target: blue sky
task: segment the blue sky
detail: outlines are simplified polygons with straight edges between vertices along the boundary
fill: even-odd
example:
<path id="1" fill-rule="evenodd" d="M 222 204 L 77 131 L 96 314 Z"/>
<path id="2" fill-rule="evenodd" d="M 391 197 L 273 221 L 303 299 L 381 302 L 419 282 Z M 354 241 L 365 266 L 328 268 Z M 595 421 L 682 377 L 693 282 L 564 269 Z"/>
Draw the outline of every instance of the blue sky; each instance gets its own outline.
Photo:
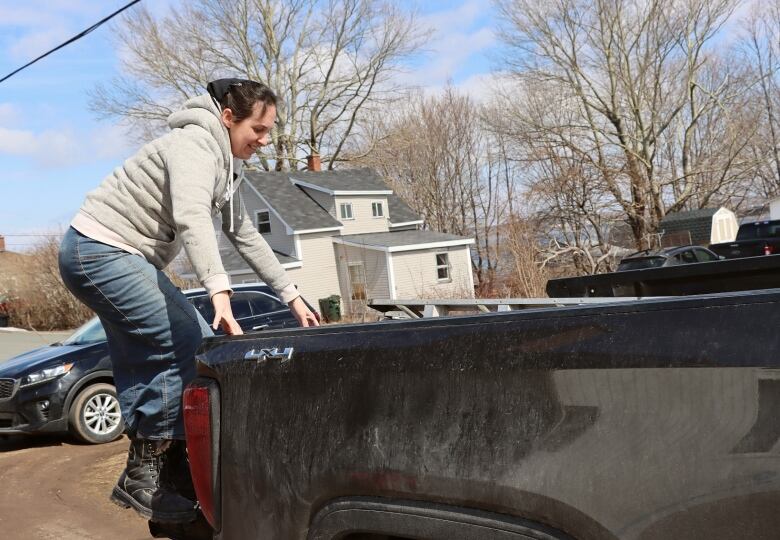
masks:
<path id="1" fill-rule="evenodd" d="M 58 51 L 0 84 L 0 235 L 5 235 L 8 250 L 21 251 L 40 238 L 20 235 L 55 233 L 64 230 L 88 191 L 97 186 L 103 177 L 132 153 L 134 146 L 126 140 L 123 129 L 109 121 L 99 121 L 88 108 L 88 93 L 97 82 L 110 79 L 117 71 L 117 56 L 110 38 L 110 25 L 104 25 L 80 40 Z M 479 94 L 490 71 L 489 53 L 496 45 L 493 23 L 493 8 L 489 0 L 466 0 L 459 2 L 417 2 L 423 26 L 434 30 L 425 55 L 415 59 L 405 79 L 434 92 L 449 81 L 471 92 Z M 0 78 L 126 4 L 127 0 L 0 0 Z M 180 0 L 143 0 L 150 10 L 161 11 Z"/>

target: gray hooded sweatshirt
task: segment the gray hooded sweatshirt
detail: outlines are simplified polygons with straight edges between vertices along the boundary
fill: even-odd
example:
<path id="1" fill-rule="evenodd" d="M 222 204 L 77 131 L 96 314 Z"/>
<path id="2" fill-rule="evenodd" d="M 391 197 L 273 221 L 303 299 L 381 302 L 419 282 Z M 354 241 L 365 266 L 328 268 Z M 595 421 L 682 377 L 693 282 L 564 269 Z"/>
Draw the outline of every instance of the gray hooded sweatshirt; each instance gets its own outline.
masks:
<path id="1" fill-rule="evenodd" d="M 297 297 L 298 293 L 265 240 L 257 231 L 239 195 L 238 212 L 234 211 L 233 197 L 243 176 L 233 182 L 233 161 L 228 132 L 220 120 L 220 111 L 207 93 L 188 100 L 181 110 L 170 115 L 167 121 L 172 131 L 146 145 L 103 180 L 99 187 L 88 194 L 84 203 L 71 225 L 86 236 L 142 256 L 160 270 L 165 268 L 184 247 L 198 279 L 210 294 L 230 289 L 229 280 L 221 261 L 212 218 L 221 212 L 223 232 L 253 269 L 287 303 Z"/>

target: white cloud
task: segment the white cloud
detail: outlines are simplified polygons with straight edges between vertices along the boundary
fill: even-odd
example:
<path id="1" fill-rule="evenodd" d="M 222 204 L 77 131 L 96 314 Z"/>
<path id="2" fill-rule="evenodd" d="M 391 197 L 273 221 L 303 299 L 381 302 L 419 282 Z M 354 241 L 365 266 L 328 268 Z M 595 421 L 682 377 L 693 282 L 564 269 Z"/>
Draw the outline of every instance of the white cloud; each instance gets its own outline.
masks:
<path id="1" fill-rule="evenodd" d="M 49 130 L 38 132 L 0 127 L 0 156 L 20 156 L 33 158 L 36 163 L 45 168 L 69 167 L 92 162 L 98 159 L 113 159 L 120 160 L 129 156 L 131 149 L 124 134 L 124 129 L 117 125 L 98 127 L 89 132 L 81 133 L 69 129 Z"/>
<path id="2" fill-rule="evenodd" d="M 444 86 L 449 79 L 458 80 L 464 78 L 464 69 L 474 70 L 474 64 L 484 64 L 485 74 L 489 71 L 486 52 L 497 43 L 491 22 L 482 16 L 492 9 L 489 2 L 478 0 L 470 0 L 450 9 L 429 14 L 419 19 L 420 27 L 431 30 L 431 38 L 426 46 L 427 53 L 422 64 L 410 72 L 403 75 L 403 82 L 425 88 L 439 88 Z M 473 76 L 466 73 L 466 77 Z"/>
<path id="3" fill-rule="evenodd" d="M 458 88 L 463 92 L 468 94 L 478 102 L 485 102 L 494 96 L 497 89 L 506 84 L 505 74 L 501 73 L 495 72 L 493 73 L 487 73 L 477 74 L 472 76 L 458 84 Z"/>
<path id="4" fill-rule="evenodd" d="M 449 10 L 444 10 L 427 14 L 420 19 L 424 26 L 428 26 L 437 29 L 455 29 L 468 27 L 473 20 L 478 17 L 481 13 L 490 8 L 490 3 L 478 0 L 469 0 Z"/>
<path id="5" fill-rule="evenodd" d="M 129 138 L 127 129 L 121 125 L 115 124 L 111 125 L 100 126 L 91 133 L 89 139 L 89 149 L 94 157 L 101 159 L 106 159 L 123 160 L 129 157 L 137 147 Z"/>
<path id="6" fill-rule="evenodd" d="M 501 72 L 496 71 L 475 74 L 452 85 L 460 92 L 468 95 L 475 101 L 479 103 L 486 103 L 493 99 L 500 90 L 505 91 L 508 84 L 512 84 L 505 72 Z M 425 96 L 439 96 L 443 94 L 447 86 L 446 82 L 440 84 L 427 86 L 423 89 Z"/>
<path id="7" fill-rule="evenodd" d="M 437 54 L 434 61 L 420 71 L 427 77 L 440 79 L 449 77 L 456 73 L 461 66 L 475 56 L 481 55 L 497 41 L 491 28 L 482 28 L 472 32 L 455 32 L 443 35 L 436 43 Z"/>
<path id="8" fill-rule="evenodd" d="M 18 121 L 20 117 L 16 107 L 10 103 L 0 103 L 0 127 L 9 125 L 14 123 Z"/>
<path id="9" fill-rule="evenodd" d="M 30 31 L 12 44 L 8 50 L 10 56 L 17 60 L 32 60 L 63 42 L 70 37 L 71 33 L 63 27 L 54 27 L 52 28 Z"/>
<path id="10" fill-rule="evenodd" d="M 6 54 L 14 61 L 29 60 L 45 52 L 86 28 L 121 5 L 121 2 L 92 2 L 84 0 L 26 0 L 26 2 L 0 6 L 0 27 L 7 36 L 13 35 L 14 39 L 5 39 Z"/>
<path id="11" fill-rule="evenodd" d="M 36 137 L 32 132 L 28 131 L 10 129 L 0 127 L 0 155 L 6 154 L 15 155 L 26 155 L 30 149 L 36 144 Z"/>

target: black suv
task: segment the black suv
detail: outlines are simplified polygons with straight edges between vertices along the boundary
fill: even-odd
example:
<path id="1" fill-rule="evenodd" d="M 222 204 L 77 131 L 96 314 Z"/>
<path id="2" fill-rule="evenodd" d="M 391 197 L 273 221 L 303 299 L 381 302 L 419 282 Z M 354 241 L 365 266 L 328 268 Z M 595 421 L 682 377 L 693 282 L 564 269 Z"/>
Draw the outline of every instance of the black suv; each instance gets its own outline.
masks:
<path id="1" fill-rule="evenodd" d="M 80 327 L 67 340 L 21 354 L 0 364 L 0 435 L 47 432 L 70 431 L 78 438 L 87 443 L 105 443 L 120 437 L 124 427 L 114 386 L 111 365 L 105 333 L 99 319 L 95 317 Z M 232 286 L 231 307 L 235 318 L 246 333 L 269 328 L 297 326 L 297 322 L 287 306 L 278 299 L 267 285 L 259 283 Z M 215 314 L 205 289 L 191 289 L 183 292 L 211 325 Z"/>

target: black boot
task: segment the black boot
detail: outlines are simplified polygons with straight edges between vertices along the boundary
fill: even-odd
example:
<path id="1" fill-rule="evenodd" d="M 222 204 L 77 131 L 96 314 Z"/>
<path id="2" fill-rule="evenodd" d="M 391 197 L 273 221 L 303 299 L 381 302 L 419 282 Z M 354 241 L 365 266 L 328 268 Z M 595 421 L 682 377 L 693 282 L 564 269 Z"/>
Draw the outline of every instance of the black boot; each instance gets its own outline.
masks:
<path id="1" fill-rule="evenodd" d="M 171 445 L 166 452 L 166 463 L 161 476 L 161 484 L 167 484 L 175 491 L 192 500 L 197 500 L 191 476 L 185 441 L 173 441 Z M 149 520 L 149 528 L 152 538 L 168 538 L 174 540 L 212 540 L 214 531 L 198 509 L 196 519 L 190 523 L 160 523 Z"/>
<path id="2" fill-rule="evenodd" d="M 167 449 L 159 450 L 161 441 L 138 439 L 131 439 L 126 468 L 112 492 L 111 500 L 122 507 L 133 508 L 142 516 L 153 521 L 176 523 L 184 523 L 192 521 L 196 518 L 196 503 L 173 491 L 168 482 L 161 482 L 161 475 L 165 477 L 166 457 Z"/>
<path id="3" fill-rule="evenodd" d="M 160 479 L 161 485 L 169 486 L 172 490 L 191 500 L 196 501 L 197 499 L 191 475 L 185 441 L 181 440 L 172 440 L 170 446 L 165 453 L 166 457 L 165 466 Z"/>

